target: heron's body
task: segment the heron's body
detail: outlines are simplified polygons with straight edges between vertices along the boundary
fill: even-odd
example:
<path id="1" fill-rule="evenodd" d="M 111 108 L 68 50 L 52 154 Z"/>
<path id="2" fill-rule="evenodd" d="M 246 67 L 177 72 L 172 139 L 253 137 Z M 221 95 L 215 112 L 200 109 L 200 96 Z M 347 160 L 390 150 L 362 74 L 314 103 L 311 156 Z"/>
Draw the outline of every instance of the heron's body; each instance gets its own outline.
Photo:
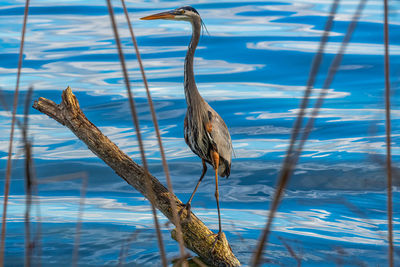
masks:
<path id="1" fill-rule="evenodd" d="M 222 177 L 229 176 L 230 172 L 232 149 L 230 134 L 225 123 L 218 113 L 213 110 L 210 106 L 201 96 L 197 88 L 195 81 L 193 67 L 193 61 L 195 50 L 199 41 L 201 28 L 201 21 L 200 17 L 195 17 L 192 22 L 192 26 L 193 32 L 185 60 L 184 73 L 184 84 L 185 96 L 187 104 L 187 111 L 184 123 L 184 134 L 186 143 L 194 153 L 207 162 L 212 165 L 214 160 L 211 157 L 210 151 L 217 151 L 220 157 L 220 164 L 218 168 L 218 172 Z"/>
<path id="2" fill-rule="evenodd" d="M 142 18 L 147 20 L 154 19 L 184 20 L 191 22 L 193 31 L 192 36 L 185 59 L 184 74 L 184 89 L 187 106 L 187 111 L 184 123 L 184 133 L 185 141 L 191 150 L 202 159 L 203 165 L 203 172 L 186 206 L 190 211 L 190 204 L 195 193 L 206 172 L 207 168 L 205 162 L 210 163 L 215 171 L 215 176 L 216 188 L 215 195 L 217 202 L 219 225 L 218 239 L 221 233 L 221 225 L 219 204 L 218 181 L 218 176 L 227 177 L 230 175 L 230 171 L 232 154 L 232 147 L 231 138 L 227 127 L 225 123 L 218 113 L 212 109 L 208 103 L 202 98 L 197 88 L 195 81 L 193 67 L 193 62 L 194 54 L 200 38 L 202 21 L 198 12 L 193 7 L 183 7 L 172 11 L 160 13 Z"/>
<path id="3" fill-rule="evenodd" d="M 211 151 L 215 151 L 219 154 L 220 160 L 218 168 L 218 174 L 223 177 L 229 177 L 230 173 L 232 147 L 231 142 L 227 142 L 223 140 L 224 136 L 229 135 L 228 129 L 220 116 L 204 101 L 204 104 L 209 112 L 206 113 L 195 111 L 196 108 L 188 108 L 184 123 L 184 133 L 185 141 L 191 150 L 202 159 L 204 159 L 209 164 L 213 165 L 213 160 L 211 155 Z M 217 124 L 221 124 L 224 126 L 222 129 L 212 126 Z M 193 127 L 197 124 L 201 124 L 205 126 L 201 128 Z M 190 115 L 190 114 L 198 113 L 195 115 Z"/>

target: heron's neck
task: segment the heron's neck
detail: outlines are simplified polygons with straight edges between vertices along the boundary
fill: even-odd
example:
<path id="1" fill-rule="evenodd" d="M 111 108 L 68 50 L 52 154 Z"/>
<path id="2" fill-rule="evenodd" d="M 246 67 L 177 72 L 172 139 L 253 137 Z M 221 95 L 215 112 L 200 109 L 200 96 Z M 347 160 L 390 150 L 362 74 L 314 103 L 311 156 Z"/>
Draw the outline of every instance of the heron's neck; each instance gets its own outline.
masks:
<path id="1" fill-rule="evenodd" d="M 196 48 L 198 44 L 201 32 L 201 22 L 199 18 L 194 18 L 192 22 L 192 37 L 189 45 L 185 60 L 184 73 L 184 84 L 185 96 L 188 107 L 195 105 L 202 102 L 202 98 L 199 93 L 196 85 L 195 80 L 193 68 L 193 61 Z"/>

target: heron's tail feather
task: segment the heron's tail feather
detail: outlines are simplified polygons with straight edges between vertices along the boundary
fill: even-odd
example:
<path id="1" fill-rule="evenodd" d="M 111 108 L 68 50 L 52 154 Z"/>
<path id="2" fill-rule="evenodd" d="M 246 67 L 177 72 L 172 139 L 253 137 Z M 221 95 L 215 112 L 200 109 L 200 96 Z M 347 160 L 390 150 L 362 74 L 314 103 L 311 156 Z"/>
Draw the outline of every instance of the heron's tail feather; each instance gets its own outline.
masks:
<path id="1" fill-rule="evenodd" d="M 223 158 L 220 158 L 220 166 L 219 164 L 218 172 L 219 176 L 228 178 L 230 174 L 230 172 L 231 164 Z"/>

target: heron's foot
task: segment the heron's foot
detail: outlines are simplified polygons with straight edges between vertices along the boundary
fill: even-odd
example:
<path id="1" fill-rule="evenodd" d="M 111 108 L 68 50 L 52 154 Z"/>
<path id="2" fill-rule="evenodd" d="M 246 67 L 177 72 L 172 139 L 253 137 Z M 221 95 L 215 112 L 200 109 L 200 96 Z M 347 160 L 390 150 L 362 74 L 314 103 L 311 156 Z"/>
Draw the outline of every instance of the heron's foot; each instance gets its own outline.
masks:
<path id="1" fill-rule="evenodd" d="M 184 209 L 185 210 L 186 208 L 187 213 L 186 217 L 184 221 L 187 222 L 191 222 L 191 206 L 190 202 L 189 202 L 184 205 L 183 206 L 178 213 L 179 218 L 182 214 Z"/>
<path id="2" fill-rule="evenodd" d="M 215 239 L 210 250 L 210 254 L 211 253 L 214 251 L 216 243 L 219 241 L 221 241 L 222 235 L 222 231 L 219 231 L 217 234 L 213 234 L 215 233 L 208 235 L 210 236 L 214 236 Z"/>

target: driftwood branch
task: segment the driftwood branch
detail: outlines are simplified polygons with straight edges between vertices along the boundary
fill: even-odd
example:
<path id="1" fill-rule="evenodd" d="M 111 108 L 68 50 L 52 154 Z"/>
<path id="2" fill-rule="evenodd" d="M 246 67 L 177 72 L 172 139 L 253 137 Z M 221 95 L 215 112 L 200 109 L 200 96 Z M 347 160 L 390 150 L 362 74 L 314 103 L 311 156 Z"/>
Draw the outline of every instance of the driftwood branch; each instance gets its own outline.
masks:
<path id="1" fill-rule="evenodd" d="M 146 177 L 144 169 L 136 163 L 122 151 L 92 123 L 89 121 L 81 110 L 78 101 L 69 86 L 62 94 L 62 102 L 57 104 L 50 100 L 41 97 L 34 103 L 33 107 L 43 113 L 54 119 L 63 125 L 68 127 L 75 135 L 87 145 L 90 150 L 100 158 L 128 183 L 149 199 L 149 193 L 146 189 L 145 182 Z M 222 236 L 221 241 L 217 242 L 213 250 L 212 247 L 215 239 L 211 230 L 206 227 L 203 222 L 192 213 L 190 222 L 181 220 L 181 224 L 184 241 L 186 247 L 194 252 L 210 265 L 219 266 L 240 266 L 240 263 L 234 255 L 224 235 Z M 170 193 L 154 176 L 150 175 L 151 181 L 151 187 L 155 195 L 154 205 L 173 223 L 173 214 L 169 198 Z M 178 207 L 182 206 L 182 202 L 174 195 L 172 196 Z M 181 218 L 186 218 L 186 209 L 184 209 Z M 170 234 L 175 238 L 175 230 Z"/>

